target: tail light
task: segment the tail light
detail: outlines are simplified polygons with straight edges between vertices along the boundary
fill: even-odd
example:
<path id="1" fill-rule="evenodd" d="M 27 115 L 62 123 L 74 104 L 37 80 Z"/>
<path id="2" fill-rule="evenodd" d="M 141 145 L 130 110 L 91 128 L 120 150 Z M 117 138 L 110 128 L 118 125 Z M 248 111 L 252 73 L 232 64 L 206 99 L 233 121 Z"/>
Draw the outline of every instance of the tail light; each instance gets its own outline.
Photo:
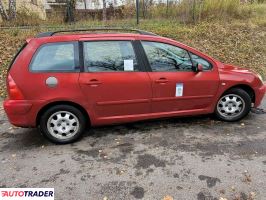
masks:
<path id="1" fill-rule="evenodd" d="M 7 78 L 7 87 L 9 98 L 9 99 L 14 100 L 19 100 L 24 99 L 24 98 L 21 92 L 17 86 L 15 82 L 11 76 L 10 73 Z"/>

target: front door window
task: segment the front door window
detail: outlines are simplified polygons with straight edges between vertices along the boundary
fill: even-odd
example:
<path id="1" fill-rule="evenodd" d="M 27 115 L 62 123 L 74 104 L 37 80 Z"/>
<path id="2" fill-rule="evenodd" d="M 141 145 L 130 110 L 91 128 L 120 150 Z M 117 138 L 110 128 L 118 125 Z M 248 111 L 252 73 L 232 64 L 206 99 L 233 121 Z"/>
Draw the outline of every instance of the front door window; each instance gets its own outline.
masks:
<path id="1" fill-rule="evenodd" d="M 149 62 L 153 72 L 167 72 L 186 71 L 192 71 L 192 63 L 190 59 L 190 57 L 187 51 L 181 48 L 167 44 L 163 43 L 144 41 L 142 45 L 145 51 Z"/>

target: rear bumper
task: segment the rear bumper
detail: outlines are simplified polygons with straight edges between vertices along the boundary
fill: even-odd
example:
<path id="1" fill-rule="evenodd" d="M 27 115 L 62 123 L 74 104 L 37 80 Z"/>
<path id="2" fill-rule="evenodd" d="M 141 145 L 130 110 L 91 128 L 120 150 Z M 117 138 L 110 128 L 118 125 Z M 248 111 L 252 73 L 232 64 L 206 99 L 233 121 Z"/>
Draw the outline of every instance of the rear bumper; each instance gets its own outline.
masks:
<path id="1" fill-rule="evenodd" d="M 255 101 L 255 105 L 253 106 L 257 107 L 260 106 L 261 103 L 263 99 L 266 92 L 266 84 L 263 85 L 255 90 L 255 94 L 256 96 Z"/>
<path id="2" fill-rule="evenodd" d="M 5 111 L 11 124 L 12 124 L 19 127 L 35 127 L 36 125 L 36 120 L 38 112 L 44 102 L 42 101 L 38 101 L 18 100 L 5 100 L 3 104 Z"/>

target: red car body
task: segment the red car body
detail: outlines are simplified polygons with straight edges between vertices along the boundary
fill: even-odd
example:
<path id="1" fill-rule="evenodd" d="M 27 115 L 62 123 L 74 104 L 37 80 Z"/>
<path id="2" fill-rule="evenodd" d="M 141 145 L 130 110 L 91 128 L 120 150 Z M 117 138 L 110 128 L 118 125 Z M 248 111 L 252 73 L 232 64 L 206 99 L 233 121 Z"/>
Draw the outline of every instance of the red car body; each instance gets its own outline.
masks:
<path id="1" fill-rule="evenodd" d="M 213 113 L 218 100 L 224 92 L 233 87 L 240 87 L 250 94 L 255 107 L 259 106 L 266 91 L 266 87 L 256 74 L 248 70 L 229 65 L 224 64 L 190 47 L 176 41 L 162 37 L 149 35 L 144 35 L 128 33 L 102 34 L 93 33 L 91 34 L 68 34 L 28 39 L 26 47 L 21 52 L 15 60 L 8 74 L 7 83 L 9 96 L 4 103 L 4 108 L 8 116 L 9 120 L 13 125 L 21 127 L 38 127 L 40 115 L 51 106 L 61 104 L 69 104 L 77 107 L 88 116 L 92 126 L 129 122 L 147 119 L 177 116 L 188 116 Z M 80 43 L 84 41 L 107 41 L 105 40 L 124 41 L 154 41 L 169 44 L 180 47 L 193 53 L 209 61 L 213 66 L 212 70 L 203 72 L 153 72 L 149 71 L 131 72 L 96 72 L 92 73 L 86 72 L 44 72 L 38 73 L 29 71 L 29 66 L 33 56 L 40 46 L 47 43 L 52 43 L 72 41 L 76 41 Z M 185 87 L 183 96 L 177 97 L 173 95 L 176 86 L 176 82 L 182 82 Z M 45 82 L 48 77 L 55 77 L 59 80 L 57 87 L 47 87 Z"/>

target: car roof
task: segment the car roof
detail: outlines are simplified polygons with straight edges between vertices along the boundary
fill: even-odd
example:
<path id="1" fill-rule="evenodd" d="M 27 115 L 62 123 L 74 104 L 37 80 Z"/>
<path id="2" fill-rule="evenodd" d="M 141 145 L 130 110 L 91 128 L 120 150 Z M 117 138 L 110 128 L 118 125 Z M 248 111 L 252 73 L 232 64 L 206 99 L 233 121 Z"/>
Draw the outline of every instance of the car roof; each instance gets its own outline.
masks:
<path id="1" fill-rule="evenodd" d="M 38 34 L 35 38 L 31 38 L 27 41 L 36 40 L 37 40 L 41 43 L 54 42 L 63 42 L 68 41 L 85 40 L 91 38 L 99 39 L 104 38 L 102 39 L 118 38 L 116 39 L 123 38 L 132 38 L 140 40 L 160 41 L 163 42 L 177 43 L 183 46 L 188 46 L 173 40 L 169 38 L 163 37 L 151 32 L 146 31 L 137 29 L 123 28 L 112 28 L 106 27 L 108 28 L 99 27 L 101 28 L 76 29 L 70 30 L 62 30 L 49 32 L 45 32 Z M 131 32 L 136 32 L 134 33 Z"/>

